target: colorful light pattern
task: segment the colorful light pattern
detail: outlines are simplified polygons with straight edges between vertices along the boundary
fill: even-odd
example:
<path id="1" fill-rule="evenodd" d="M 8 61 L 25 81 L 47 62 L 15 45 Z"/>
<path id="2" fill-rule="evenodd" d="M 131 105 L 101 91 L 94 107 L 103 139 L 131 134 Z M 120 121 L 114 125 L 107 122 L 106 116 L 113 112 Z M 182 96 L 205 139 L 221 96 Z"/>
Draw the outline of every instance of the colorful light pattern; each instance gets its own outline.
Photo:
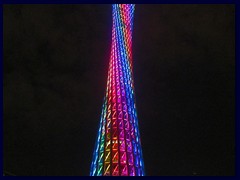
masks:
<path id="1" fill-rule="evenodd" d="M 111 53 L 108 73 L 107 88 L 102 109 L 101 119 L 96 141 L 95 146 L 90 175 L 93 176 L 144 176 L 144 166 L 141 146 L 136 107 L 134 93 L 132 63 L 132 41 L 133 19 L 135 5 L 131 4 L 113 4 L 112 9 L 113 24 L 112 27 L 112 40 Z"/>

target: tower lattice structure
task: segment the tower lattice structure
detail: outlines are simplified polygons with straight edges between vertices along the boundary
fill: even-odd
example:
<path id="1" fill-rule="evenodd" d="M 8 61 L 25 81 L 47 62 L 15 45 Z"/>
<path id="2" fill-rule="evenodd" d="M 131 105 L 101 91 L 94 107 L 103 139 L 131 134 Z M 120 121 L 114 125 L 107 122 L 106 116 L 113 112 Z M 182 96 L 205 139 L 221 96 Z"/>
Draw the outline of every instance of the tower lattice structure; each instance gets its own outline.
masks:
<path id="1" fill-rule="evenodd" d="M 102 108 L 101 118 L 93 155 L 90 174 L 92 176 L 144 176 L 144 167 L 138 122 L 134 93 L 134 89 L 132 59 L 132 43 L 133 21 L 135 5 L 133 4 L 112 4 L 112 37 L 111 52 L 108 72 L 107 87 Z"/>

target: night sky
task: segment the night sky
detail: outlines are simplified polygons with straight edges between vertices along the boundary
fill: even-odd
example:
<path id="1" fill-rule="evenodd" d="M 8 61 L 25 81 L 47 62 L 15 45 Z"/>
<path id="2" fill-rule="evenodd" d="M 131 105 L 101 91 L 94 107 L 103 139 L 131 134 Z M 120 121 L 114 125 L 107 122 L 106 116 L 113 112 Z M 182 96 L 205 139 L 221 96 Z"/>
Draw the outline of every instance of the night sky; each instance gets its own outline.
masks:
<path id="1" fill-rule="evenodd" d="M 91 161 L 98 128 L 100 120 L 101 108 L 106 87 L 108 64 L 110 56 L 111 39 L 112 11 L 110 3 L 103 5 L 3 5 L 4 35 L 4 82 L 3 86 L 4 94 L 4 170 L 16 175 L 58 176 L 62 175 L 69 176 L 89 175 Z M 178 175 L 195 176 L 210 175 L 234 175 L 235 153 L 235 5 L 143 5 L 137 4 L 135 9 L 133 41 L 134 81 L 135 85 L 136 101 L 146 174 L 150 176 L 155 175 L 159 176 Z"/>

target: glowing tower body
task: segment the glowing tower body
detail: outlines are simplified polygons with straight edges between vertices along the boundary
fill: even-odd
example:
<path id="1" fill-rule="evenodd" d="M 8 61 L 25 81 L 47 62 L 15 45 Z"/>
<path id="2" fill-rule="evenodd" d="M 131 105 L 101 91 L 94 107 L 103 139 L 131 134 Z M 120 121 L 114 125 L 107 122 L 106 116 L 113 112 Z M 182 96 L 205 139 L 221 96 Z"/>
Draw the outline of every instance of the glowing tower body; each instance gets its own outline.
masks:
<path id="1" fill-rule="evenodd" d="M 101 119 L 94 150 L 90 176 L 144 176 L 144 166 L 141 146 L 136 107 L 135 102 L 132 63 L 132 41 L 133 21 L 134 9 L 135 5 L 131 4 L 114 4 L 112 7 L 112 15 L 113 19 L 112 30 L 112 38 L 111 53 L 108 74 L 107 87 L 102 110 Z"/>

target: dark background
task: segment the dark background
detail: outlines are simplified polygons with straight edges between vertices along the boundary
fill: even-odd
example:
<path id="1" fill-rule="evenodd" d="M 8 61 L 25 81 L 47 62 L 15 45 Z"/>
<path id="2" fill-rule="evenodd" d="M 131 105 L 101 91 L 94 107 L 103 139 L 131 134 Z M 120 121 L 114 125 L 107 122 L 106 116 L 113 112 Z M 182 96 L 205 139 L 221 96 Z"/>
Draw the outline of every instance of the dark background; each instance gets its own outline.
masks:
<path id="1" fill-rule="evenodd" d="M 17 175 L 89 175 L 90 165 L 99 122 L 104 93 L 106 86 L 108 63 L 110 55 L 111 35 L 111 5 L 3 5 L 4 30 L 4 171 Z M 139 122 L 145 166 L 147 175 L 234 175 L 235 153 L 235 21 L 235 5 L 136 5 L 134 24 L 133 43 L 134 77 L 135 81 L 136 99 Z"/>

